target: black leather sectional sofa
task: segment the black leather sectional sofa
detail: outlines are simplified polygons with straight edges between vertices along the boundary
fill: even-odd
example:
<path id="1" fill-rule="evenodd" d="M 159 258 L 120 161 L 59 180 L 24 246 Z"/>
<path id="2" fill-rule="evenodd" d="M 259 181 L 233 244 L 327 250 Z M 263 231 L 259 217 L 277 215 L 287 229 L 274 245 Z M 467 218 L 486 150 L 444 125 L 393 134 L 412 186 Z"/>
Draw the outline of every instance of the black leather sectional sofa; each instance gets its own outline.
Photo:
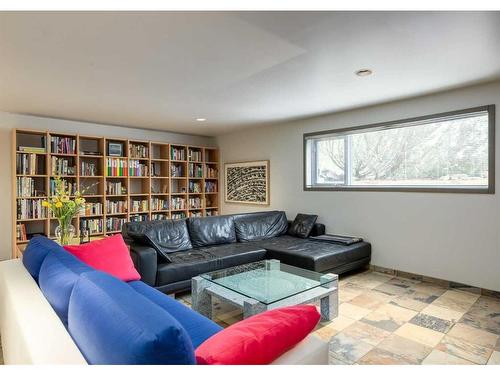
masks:
<path id="1" fill-rule="evenodd" d="M 267 211 L 253 213 L 207 217 L 191 218 L 184 220 L 170 220 L 126 223 L 123 228 L 123 236 L 129 245 L 133 261 L 144 282 L 166 293 L 178 292 L 191 288 L 191 278 L 203 273 L 266 259 L 277 259 L 287 264 L 319 272 L 329 272 L 340 274 L 369 265 L 371 254 L 371 245 L 365 241 L 347 246 L 295 237 L 287 234 L 289 223 L 283 211 Z M 317 236 L 325 233 L 325 225 L 316 223 L 309 236 Z"/>

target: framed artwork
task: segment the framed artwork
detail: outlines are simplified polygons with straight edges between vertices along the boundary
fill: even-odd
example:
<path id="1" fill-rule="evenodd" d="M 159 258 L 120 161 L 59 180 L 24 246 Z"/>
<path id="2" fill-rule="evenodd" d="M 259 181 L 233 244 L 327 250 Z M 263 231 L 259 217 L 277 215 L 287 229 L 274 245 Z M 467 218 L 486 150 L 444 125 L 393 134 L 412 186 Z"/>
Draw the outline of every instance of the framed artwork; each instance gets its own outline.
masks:
<path id="1" fill-rule="evenodd" d="M 225 177 L 224 182 L 225 186 L 225 202 L 230 203 L 237 203 L 263 205 L 269 205 L 269 160 L 263 161 L 239 162 L 225 164 Z"/>
<path id="2" fill-rule="evenodd" d="M 121 143 L 113 142 L 109 142 L 108 145 L 108 156 L 122 157 L 123 155 L 123 144 Z"/>

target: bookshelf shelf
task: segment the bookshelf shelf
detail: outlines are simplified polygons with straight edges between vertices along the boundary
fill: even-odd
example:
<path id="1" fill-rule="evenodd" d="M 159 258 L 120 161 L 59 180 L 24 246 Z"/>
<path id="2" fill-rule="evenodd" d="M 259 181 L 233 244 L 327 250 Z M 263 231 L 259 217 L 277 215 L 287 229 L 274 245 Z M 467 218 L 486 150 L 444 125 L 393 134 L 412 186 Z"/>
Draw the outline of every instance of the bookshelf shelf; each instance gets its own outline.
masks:
<path id="1" fill-rule="evenodd" d="M 58 219 L 50 217 L 18 219 L 18 205 L 37 205 L 42 200 L 52 197 L 54 177 L 58 176 L 69 182 L 74 190 L 86 190 L 83 195 L 91 207 L 87 215 L 78 215 L 73 222 L 79 236 L 81 229 L 89 229 L 92 238 L 121 232 L 121 226 L 127 221 L 161 220 L 169 218 L 179 219 L 193 216 L 218 215 L 219 192 L 205 192 L 205 181 L 212 183 L 211 188 L 218 187 L 219 163 L 219 154 L 216 148 L 117 138 L 113 138 L 27 129 L 14 129 L 12 133 L 13 207 L 13 249 L 26 244 L 32 236 L 41 234 L 53 238 Z M 125 206 L 125 212 L 115 212 L 122 201 Z M 139 209 L 132 212 L 132 204 Z M 13 250 L 13 257 L 18 253 Z"/>

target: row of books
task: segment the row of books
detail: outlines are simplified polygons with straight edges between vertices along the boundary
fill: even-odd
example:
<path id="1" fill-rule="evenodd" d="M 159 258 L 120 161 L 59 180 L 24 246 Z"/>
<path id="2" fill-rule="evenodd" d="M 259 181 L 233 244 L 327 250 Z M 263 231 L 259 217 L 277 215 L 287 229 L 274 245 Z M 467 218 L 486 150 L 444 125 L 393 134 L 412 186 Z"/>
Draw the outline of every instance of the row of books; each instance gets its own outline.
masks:
<path id="1" fill-rule="evenodd" d="M 75 175 L 75 167 L 73 164 L 73 160 L 66 158 L 62 158 L 54 156 L 52 156 L 51 159 L 51 169 L 52 175 Z"/>
<path id="2" fill-rule="evenodd" d="M 171 164 L 171 177 L 185 177 L 183 165 L 177 164 Z"/>
<path id="3" fill-rule="evenodd" d="M 26 241 L 28 240 L 28 236 L 26 231 L 26 227 L 24 223 L 22 223 L 16 225 L 16 240 L 19 241 Z"/>
<path id="4" fill-rule="evenodd" d="M 148 146 L 147 146 L 140 144 L 130 144 L 129 147 L 129 157 L 134 158 L 149 158 L 149 153 L 148 155 L 149 150 Z"/>
<path id="5" fill-rule="evenodd" d="M 17 197 L 32 197 L 45 195 L 43 190 L 41 191 L 37 190 L 36 186 L 36 182 L 34 178 L 30 177 L 17 177 L 17 181 L 16 186 L 17 186 L 16 193 Z"/>
<path id="6" fill-rule="evenodd" d="M 18 146 L 18 151 L 22 152 L 31 153 L 42 154 L 46 153 L 46 150 L 45 146 L 40 147 L 28 146 Z M 42 144 L 45 144 L 45 137 L 42 137 Z"/>
<path id="7" fill-rule="evenodd" d="M 116 176 L 120 177 L 123 176 L 127 176 L 128 169 L 127 166 L 127 161 L 123 159 L 113 158 L 106 158 L 106 166 L 107 176 Z"/>
<path id="8" fill-rule="evenodd" d="M 212 210 L 206 210 L 205 213 L 206 216 L 218 216 L 219 214 L 218 210 L 214 209 Z"/>
<path id="9" fill-rule="evenodd" d="M 217 192 L 217 183 L 212 181 L 205 181 L 205 192 Z"/>
<path id="10" fill-rule="evenodd" d="M 188 167 L 188 173 L 189 177 L 198 178 L 202 178 L 203 176 L 203 168 L 201 164 L 194 164 L 190 163 Z"/>
<path id="11" fill-rule="evenodd" d="M 106 194 L 111 195 L 126 195 L 127 193 L 126 187 L 122 183 L 121 181 L 117 182 L 110 181 L 106 181 Z"/>
<path id="12" fill-rule="evenodd" d="M 109 217 L 111 218 L 106 218 L 106 231 L 108 232 L 121 231 L 123 225 L 127 222 L 126 218 Z"/>
<path id="13" fill-rule="evenodd" d="M 151 201 L 151 210 L 153 211 L 168 210 L 169 208 L 168 200 L 167 199 L 157 198 L 152 198 Z"/>
<path id="14" fill-rule="evenodd" d="M 186 152 L 184 148 L 179 148 L 171 147 L 171 160 L 184 161 L 186 160 Z"/>
<path id="15" fill-rule="evenodd" d="M 151 220 L 164 220 L 168 219 L 168 214 L 160 213 L 153 213 L 151 216 Z"/>
<path id="16" fill-rule="evenodd" d="M 188 199 L 189 208 L 192 209 L 201 209 L 202 207 L 202 199 L 198 197 L 192 197 Z"/>
<path id="17" fill-rule="evenodd" d="M 189 181 L 188 185 L 188 189 L 189 193 L 201 193 L 202 191 L 202 187 L 201 182 L 191 181 Z"/>
<path id="18" fill-rule="evenodd" d="M 185 210 L 186 208 L 186 200 L 185 198 L 177 197 L 172 197 L 171 200 L 171 210 Z"/>
<path id="19" fill-rule="evenodd" d="M 107 214 L 127 213 L 127 201 L 118 201 L 106 200 Z"/>
<path id="20" fill-rule="evenodd" d="M 189 161 L 200 162 L 202 161 L 202 151 L 200 150 L 195 150 L 189 149 L 188 154 Z"/>
<path id="21" fill-rule="evenodd" d="M 80 210 L 80 215 L 85 216 L 98 215 L 102 215 L 103 213 L 103 204 L 100 202 L 86 202 L 82 208 L 81 212 Z"/>
<path id="22" fill-rule="evenodd" d="M 80 222 L 80 232 L 83 233 L 87 233 L 88 230 L 91 234 L 96 234 L 103 233 L 103 219 L 101 218 L 98 218 L 94 219 L 81 219 Z"/>
<path id="23" fill-rule="evenodd" d="M 155 177 L 159 177 L 162 176 L 162 167 L 160 163 L 158 162 L 152 162 L 151 165 L 151 176 Z"/>
<path id="24" fill-rule="evenodd" d="M 148 215 L 146 214 L 138 214 L 136 215 L 131 215 L 129 219 L 131 223 L 132 222 L 139 222 L 148 221 Z"/>
<path id="25" fill-rule="evenodd" d="M 77 187 L 77 183 L 73 181 L 68 179 L 64 179 L 66 182 L 66 188 L 70 193 L 71 195 L 75 195 L 78 188 Z M 51 179 L 49 185 L 50 196 L 51 196 L 55 195 L 56 187 L 56 181 L 53 179 Z"/>
<path id="26" fill-rule="evenodd" d="M 131 160 L 129 163 L 129 176 L 148 176 L 148 165 L 138 160 Z"/>
<path id="27" fill-rule="evenodd" d="M 82 161 L 80 167 L 80 175 L 83 176 L 95 176 L 99 175 L 97 161 Z"/>
<path id="28" fill-rule="evenodd" d="M 203 215 L 202 211 L 190 211 L 189 213 L 189 217 L 202 217 Z"/>
<path id="29" fill-rule="evenodd" d="M 141 212 L 148 211 L 148 200 L 131 200 L 131 208 L 130 206 L 131 212 Z"/>
<path id="30" fill-rule="evenodd" d="M 174 220 L 178 220 L 185 219 L 186 217 L 186 216 L 185 212 L 179 212 L 177 213 L 172 213 L 171 218 Z"/>
<path id="31" fill-rule="evenodd" d="M 17 199 L 17 219 L 43 219 L 47 217 L 47 212 L 46 208 L 42 206 L 43 199 Z"/>
<path id="32" fill-rule="evenodd" d="M 74 138 L 65 137 L 51 136 L 51 152 L 53 153 L 68 154 L 75 154 L 76 152 L 76 139 Z"/>
<path id="33" fill-rule="evenodd" d="M 28 154 L 16 154 L 16 174 L 33 175 L 38 175 L 45 174 L 44 156 L 41 156 L 34 153 Z"/>
<path id="34" fill-rule="evenodd" d="M 218 178 L 218 169 L 207 165 L 205 167 L 205 178 Z"/>

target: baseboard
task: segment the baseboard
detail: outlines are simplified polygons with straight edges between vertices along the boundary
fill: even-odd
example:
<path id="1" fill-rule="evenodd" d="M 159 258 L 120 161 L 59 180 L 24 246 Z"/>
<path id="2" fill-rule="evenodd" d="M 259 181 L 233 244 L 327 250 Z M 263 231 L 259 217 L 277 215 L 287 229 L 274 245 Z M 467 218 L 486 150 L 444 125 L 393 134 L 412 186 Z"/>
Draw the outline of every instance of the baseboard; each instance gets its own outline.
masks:
<path id="1" fill-rule="evenodd" d="M 451 281 L 427 276 L 383 267 L 377 266 L 370 263 L 370 269 L 374 271 L 382 273 L 416 280 L 434 283 L 450 289 L 455 289 L 469 292 L 470 293 L 479 294 L 491 297 L 500 298 L 500 291 L 496 291 L 473 286 Z"/>

